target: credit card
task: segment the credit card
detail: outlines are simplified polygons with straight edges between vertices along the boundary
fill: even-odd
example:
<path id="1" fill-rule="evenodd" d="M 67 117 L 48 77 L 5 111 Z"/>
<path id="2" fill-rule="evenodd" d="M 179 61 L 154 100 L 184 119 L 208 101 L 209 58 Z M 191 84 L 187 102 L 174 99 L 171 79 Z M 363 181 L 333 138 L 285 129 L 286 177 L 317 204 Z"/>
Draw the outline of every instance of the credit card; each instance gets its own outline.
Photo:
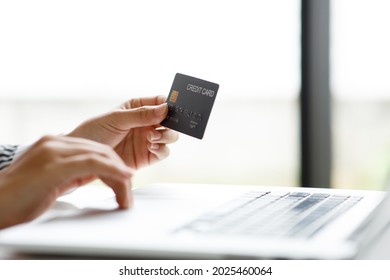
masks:
<path id="1" fill-rule="evenodd" d="M 204 134 L 212 108 L 219 88 L 218 84 L 207 81 L 186 75 L 178 73 L 175 76 L 167 101 L 168 107 L 168 113 L 166 118 L 160 124 L 164 126 L 185 134 L 201 139 L 203 138 Z"/>

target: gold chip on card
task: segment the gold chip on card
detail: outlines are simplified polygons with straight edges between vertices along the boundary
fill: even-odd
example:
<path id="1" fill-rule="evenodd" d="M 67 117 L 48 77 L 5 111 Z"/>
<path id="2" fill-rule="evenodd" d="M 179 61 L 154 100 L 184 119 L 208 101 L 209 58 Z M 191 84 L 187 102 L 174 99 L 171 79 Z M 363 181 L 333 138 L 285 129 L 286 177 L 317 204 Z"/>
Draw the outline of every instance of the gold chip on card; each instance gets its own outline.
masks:
<path id="1" fill-rule="evenodd" d="M 174 103 L 176 102 L 179 95 L 179 91 L 173 90 L 170 96 L 169 101 Z"/>

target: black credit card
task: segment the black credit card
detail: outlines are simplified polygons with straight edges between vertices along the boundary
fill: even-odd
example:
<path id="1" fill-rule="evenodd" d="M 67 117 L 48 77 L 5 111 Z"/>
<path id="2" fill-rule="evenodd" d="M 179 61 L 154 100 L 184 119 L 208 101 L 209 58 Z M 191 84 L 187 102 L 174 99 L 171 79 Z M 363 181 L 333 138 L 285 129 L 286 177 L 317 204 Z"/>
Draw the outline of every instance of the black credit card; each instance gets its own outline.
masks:
<path id="1" fill-rule="evenodd" d="M 161 125 L 197 138 L 202 139 L 204 134 L 211 111 L 219 88 L 218 84 L 178 73 L 175 76 L 167 101 L 168 107 L 168 113 L 166 118 L 161 123 Z"/>

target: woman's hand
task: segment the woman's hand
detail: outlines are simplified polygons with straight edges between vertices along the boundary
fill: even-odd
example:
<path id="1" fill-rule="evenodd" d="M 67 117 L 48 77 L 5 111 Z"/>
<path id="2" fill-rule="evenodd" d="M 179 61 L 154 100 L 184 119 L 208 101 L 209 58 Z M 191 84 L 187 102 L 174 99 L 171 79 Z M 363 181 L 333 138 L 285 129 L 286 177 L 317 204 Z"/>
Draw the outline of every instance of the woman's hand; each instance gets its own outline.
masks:
<path id="1" fill-rule="evenodd" d="M 154 96 L 156 97 L 138 98 L 132 99 L 125 103 L 118 109 L 111 112 L 86 121 L 69 134 L 69 136 L 85 138 L 92 140 L 111 146 L 129 167 L 136 169 L 146 166 L 163 159 L 169 155 L 169 149 L 166 145 L 176 142 L 178 138 L 178 133 L 169 129 L 160 126 L 160 122 L 165 119 L 168 111 L 167 105 L 163 96 Z"/>
<path id="2" fill-rule="evenodd" d="M 35 143 L 8 167 L 0 172 L 0 229 L 34 219 L 50 207 L 58 196 L 72 188 L 80 186 L 96 178 L 100 178 L 113 189 L 120 208 L 127 208 L 131 203 L 131 179 L 135 169 L 129 168 L 110 146 L 84 139 L 68 137 L 46 136 Z"/>

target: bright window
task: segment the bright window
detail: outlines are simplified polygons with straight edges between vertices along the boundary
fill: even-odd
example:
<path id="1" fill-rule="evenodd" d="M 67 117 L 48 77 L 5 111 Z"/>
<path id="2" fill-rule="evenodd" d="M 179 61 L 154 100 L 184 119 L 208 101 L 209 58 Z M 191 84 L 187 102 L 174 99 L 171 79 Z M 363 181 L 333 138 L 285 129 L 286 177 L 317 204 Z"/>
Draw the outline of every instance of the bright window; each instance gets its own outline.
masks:
<path id="1" fill-rule="evenodd" d="M 270 1 L 245 0 L 239 1 L 180 0 L 104 1 L 41 1 L 1 1 L 0 9 L 0 117 L 7 116 L 16 122 L 16 126 L 9 126 L 1 141 L 13 142 L 17 141 L 28 142 L 46 133 L 57 133 L 68 130 L 88 116 L 100 113 L 131 97 L 168 93 L 175 73 L 179 72 L 219 83 L 220 89 L 204 140 L 200 141 L 183 136 L 172 148 L 172 157 L 155 167 L 140 172 L 137 178 L 139 184 L 161 181 L 235 183 L 294 185 L 298 184 L 298 106 L 300 49 L 300 10 L 299 1 L 284 0 Z"/>
<path id="2" fill-rule="evenodd" d="M 390 81 L 389 77 L 390 69 L 390 39 L 388 35 L 390 2 L 385 0 L 338 0 L 332 2 L 332 39 L 332 92 L 334 99 L 334 115 L 333 119 L 334 139 L 334 186 L 340 187 L 381 189 L 385 186 L 390 170 Z"/>

